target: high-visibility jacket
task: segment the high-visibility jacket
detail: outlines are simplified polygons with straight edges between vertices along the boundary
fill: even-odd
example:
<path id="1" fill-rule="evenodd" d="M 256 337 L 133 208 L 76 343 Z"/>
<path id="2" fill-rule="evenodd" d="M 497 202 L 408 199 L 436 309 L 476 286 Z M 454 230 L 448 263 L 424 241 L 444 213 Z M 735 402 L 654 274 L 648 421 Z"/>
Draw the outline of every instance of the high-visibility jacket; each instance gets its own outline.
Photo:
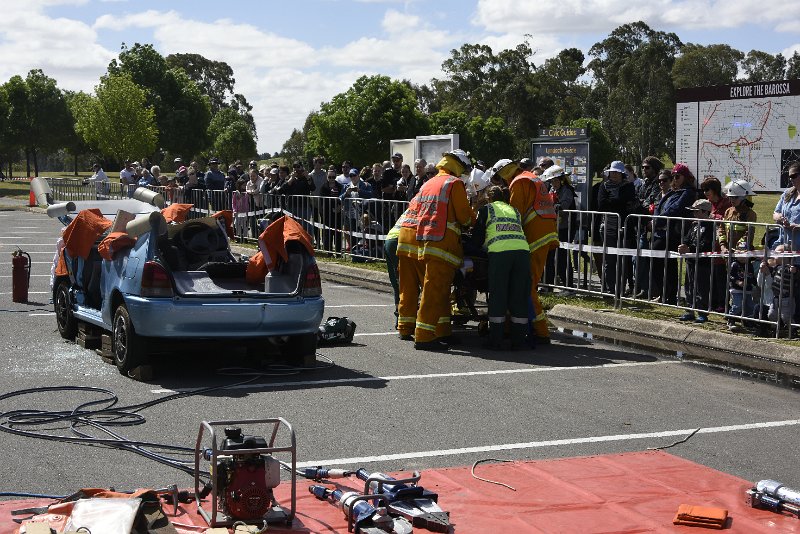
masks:
<path id="1" fill-rule="evenodd" d="M 465 187 L 462 181 L 449 175 L 443 170 L 437 177 L 426 182 L 426 186 L 432 181 L 442 177 L 438 182 L 443 185 L 447 177 L 455 179 L 447 183 L 448 198 L 445 204 L 444 234 L 440 241 L 424 240 L 418 240 L 418 227 L 409 223 L 415 218 L 409 207 L 401 225 L 398 241 L 397 255 L 410 257 L 417 260 L 436 259 L 447 263 L 455 267 L 460 267 L 463 256 L 463 249 L 461 241 L 461 226 L 469 226 L 474 222 L 475 214 L 469 204 Z M 421 190 L 418 196 L 424 193 Z"/>
<path id="2" fill-rule="evenodd" d="M 405 211 L 398 219 L 393 227 L 389 231 L 386 235 L 386 240 L 396 240 L 398 239 L 402 223 L 406 215 Z"/>
<path id="3" fill-rule="evenodd" d="M 425 183 L 415 197 L 411 201 L 403 219 L 401 225 L 407 228 L 416 228 L 416 239 L 420 241 L 441 241 L 446 233 L 447 223 L 448 204 L 453 186 L 462 180 L 441 171 L 437 176 Z"/>
<path id="4" fill-rule="evenodd" d="M 543 247 L 554 248 L 558 247 L 557 224 L 557 217 L 551 197 L 548 193 L 548 186 L 532 173 L 525 171 L 513 179 L 509 187 L 510 193 L 510 205 L 519 211 L 521 215 L 525 235 L 528 242 L 530 251 L 535 251 Z"/>
<path id="5" fill-rule="evenodd" d="M 520 213 L 506 202 L 496 201 L 487 205 L 488 215 L 486 226 L 486 235 L 484 243 L 489 253 L 519 250 L 530 250 L 522 227 Z"/>

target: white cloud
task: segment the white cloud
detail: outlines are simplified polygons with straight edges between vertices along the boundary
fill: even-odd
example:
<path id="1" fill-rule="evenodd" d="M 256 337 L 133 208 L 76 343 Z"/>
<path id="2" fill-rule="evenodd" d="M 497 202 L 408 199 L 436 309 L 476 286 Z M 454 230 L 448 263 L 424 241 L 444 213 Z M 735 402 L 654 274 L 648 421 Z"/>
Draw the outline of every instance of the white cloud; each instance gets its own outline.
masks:
<path id="1" fill-rule="evenodd" d="M 796 51 L 799 55 L 800 53 L 800 43 L 797 43 L 781 51 L 782 55 L 787 59 L 791 58 Z"/>
<path id="2" fill-rule="evenodd" d="M 419 16 L 406 14 L 390 8 L 385 14 L 382 22 L 382 26 L 385 31 L 392 34 L 397 34 L 408 31 L 418 31 L 421 27 L 421 21 Z"/>
<path id="3" fill-rule="evenodd" d="M 478 0 L 473 23 L 490 31 L 545 33 L 562 33 L 586 31 L 605 33 L 622 24 L 641 20 L 658 29 L 676 32 L 682 29 L 729 28 L 753 26 L 763 26 L 782 31 L 797 28 L 786 23 L 788 13 L 796 12 L 797 6 L 793 0 L 772 0 L 767 7 L 762 0 L 741 0 L 734 2 L 718 0 L 641 0 L 632 3 L 628 0 L 541 0 L 537 2 L 526 0 Z"/>

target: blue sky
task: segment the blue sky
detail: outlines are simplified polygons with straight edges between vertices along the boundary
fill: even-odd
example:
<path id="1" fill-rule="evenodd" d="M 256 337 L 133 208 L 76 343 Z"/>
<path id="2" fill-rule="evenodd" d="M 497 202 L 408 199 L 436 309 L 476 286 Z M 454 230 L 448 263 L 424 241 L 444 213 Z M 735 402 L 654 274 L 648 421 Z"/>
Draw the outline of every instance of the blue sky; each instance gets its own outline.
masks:
<path id="1" fill-rule="evenodd" d="M 488 44 L 496 51 L 516 45 L 530 33 L 537 65 L 567 46 L 586 51 L 622 23 L 643 20 L 656 29 L 675 32 L 683 41 L 703 44 L 726 43 L 745 52 L 754 49 L 787 55 L 800 48 L 800 23 L 788 14 L 800 12 L 796 0 L 740 0 L 734 3 L 717 0 L 383 0 L 205 1 L 69 0 L 0 0 L 5 20 L 0 27 L 0 82 L 38 67 L 65 89 L 92 91 L 110 61 L 119 53 L 121 43 L 151 43 L 163 54 L 192 52 L 229 63 L 234 70 L 237 90 L 254 106 L 259 152 L 279 150 L 293 128 L 300 128 L 309 112 L 348 87 L 362 74 L 382 74 L 423 84 L 440 74 L 440 66 L 451 50 L 466 42 Z"/>

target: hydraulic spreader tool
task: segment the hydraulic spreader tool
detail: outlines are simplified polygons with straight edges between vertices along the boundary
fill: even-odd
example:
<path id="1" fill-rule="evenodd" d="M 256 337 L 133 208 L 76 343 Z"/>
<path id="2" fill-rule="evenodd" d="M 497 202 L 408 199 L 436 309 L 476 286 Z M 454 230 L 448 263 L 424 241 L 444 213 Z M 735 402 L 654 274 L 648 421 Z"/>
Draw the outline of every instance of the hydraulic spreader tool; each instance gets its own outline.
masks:
<path id="1" fill-rule="evenodd" d="M 348 520 L 348 531 L 357 534 L 411 534 L 412 526 L 404 517 L 392 517 L 384 507 L 375 507 L 367 501 L 374 499 L 376 495 L 360 495 L 356 492 L 346 492 L 340 489 L 330 489 L 320 485 L 311 485 L 308 491 L 321 500 L 328 500 L 341 509 Z"/>
<path id="2" fill-rule="evenodd" d="M 407 519 L 414 527 L 423 528 L 433 532 L 448 532 L 450 528 L 449 513 L 442 510 L 438 503 L 438 495 L 417 484 L 422 476 L 416 471 L 411 478 L 396 479 L 383 473 L 372 473 L 362 468 L 355 471 L 347 471 L 339 469 L 328 469 L 320 467 L 306 469 L 303 474 L 307 478 L 318 481 L 322 480 L 343 478 L 354 475 L 365 482 L 363 494 L 381 498 L 384 503 L 389 514 Z"/>
<path id="3" fill-rule="evenodd" d="M 782 513 L 786 512 L 800 518 L 800 491 L 785 486 L 779 482 L 772 480 L 762 480 L 757 483 L 756 487 L 746 491 L 746 500 L 747 504 L 754 508 L 766 509 L 778 513 Z"/>

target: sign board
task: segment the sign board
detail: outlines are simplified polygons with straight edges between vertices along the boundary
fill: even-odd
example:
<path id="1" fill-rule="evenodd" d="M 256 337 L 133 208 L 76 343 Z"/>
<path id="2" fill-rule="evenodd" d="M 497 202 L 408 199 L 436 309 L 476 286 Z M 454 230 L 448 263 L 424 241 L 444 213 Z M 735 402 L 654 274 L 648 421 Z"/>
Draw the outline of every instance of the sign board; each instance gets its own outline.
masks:
<path id="1" fill-rule="evenodd" d="M 707 176 L 714 176 L 724 183 L 737 178 L 749 180 L 756 191 L 778 191 L 788 186 L 787 165 L 793 161 L 800 160 L 800 80 L 750 83 L 678 90 L 676 94 L 676 160 L 687 164 L 701 182 Z"/>
<path id="2" fill-rule="evenodd" d="M 390 156 L 399 152 L 403 157 L 403 162 L 409 164 L 413 171 L 413 163 L 416 158 L 415 156 L 416 152 L 416 139 L 402 139 L 400 140 L 390 140 Z"/>
<path id="3" fill-rule="evenodd" d="M 589 138 L 585 136 L 585 129 L 572 128 L 571 130 L 584 130 L 582 138 L 574 136 L 559 136 L 552 137 L 544 136 L 534 139 L 532 146 L 532 158 L 537 162 L 546 156 L 551 159 L 558 165 L 562 167 L 569 176 L 577 195 L 576 203 L 580 210 L 588 210 L 589 192 L 591 187 Z M 566 137 L 570 140 L 558 140 Z"/>

